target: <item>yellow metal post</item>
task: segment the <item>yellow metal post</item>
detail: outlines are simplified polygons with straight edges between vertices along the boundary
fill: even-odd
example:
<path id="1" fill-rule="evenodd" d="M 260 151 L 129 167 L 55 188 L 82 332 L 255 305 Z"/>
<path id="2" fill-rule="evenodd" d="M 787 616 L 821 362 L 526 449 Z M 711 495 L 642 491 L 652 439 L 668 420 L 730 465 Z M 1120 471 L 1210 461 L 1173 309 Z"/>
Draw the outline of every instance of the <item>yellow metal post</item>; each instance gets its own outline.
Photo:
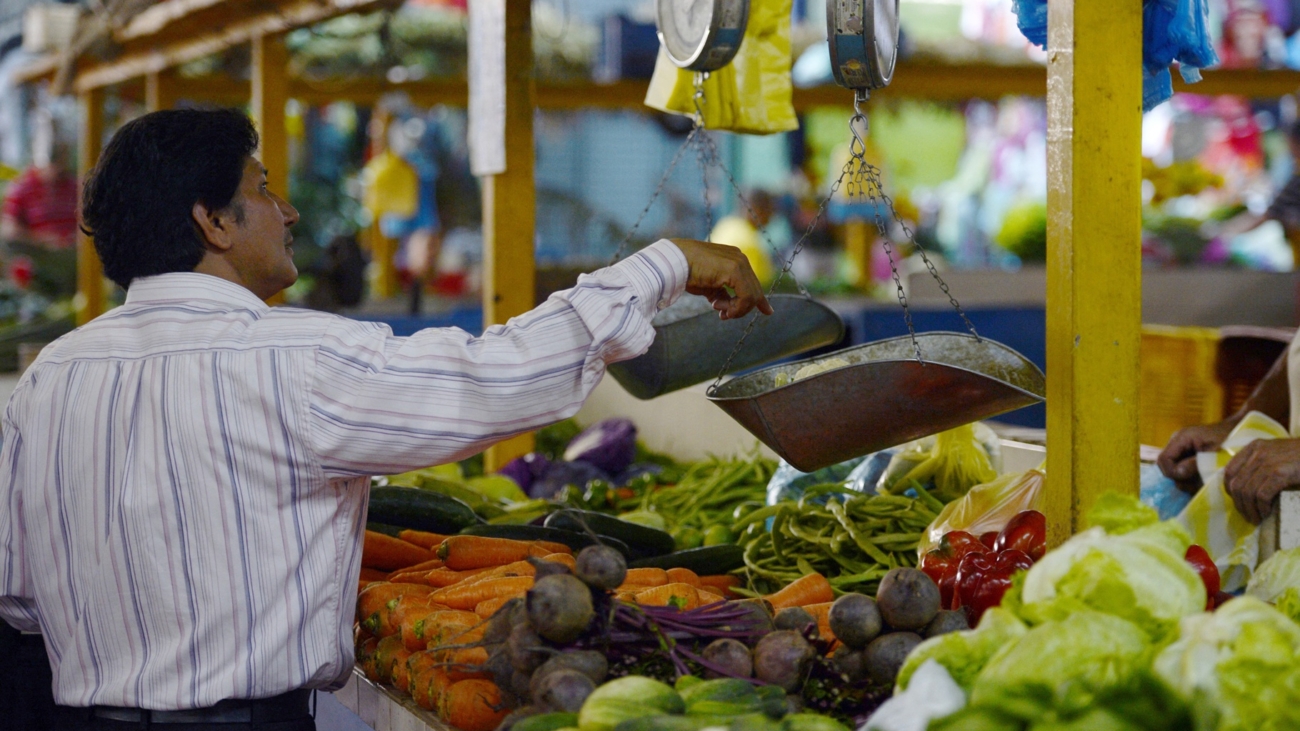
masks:
<path id="1" fill-rule="evenodd" d="M 268 188 L 288 200 L 289 194 L 289 176 L 288 139 L 285 121 L 285 109 L 288 96 L 288 52 L 281 35 L 258 35 L 251 40 L 251 87 L 250 112 L 260 135 L 259 158 L 267 171 Z M 283 293 L 278 293 L 267 301 L 271 304 L 283 304 Z"/>
<path id="2" fill-rule="evenodd" d="M 861 218 L 853 217 L 845 220 L 843 227 L 846 252 L 856 279 L 853 283 L 858 290 L 869 290 L 872 284 L 871 269 L 871 255 L 873 240 L 865 220 Z"/>
<path id="3" fill-rule="evenodd" d="M 1048 97 L 1047 435 L 1049 460 L 1046 501 L 1049 541 L 1054 545 L 1084 526 L 1087 512 L 1100 493 L 1110 490 L 1138 493 L 1138 355 L 1141 315 L 1140 174 L 1142 6 L 1129 0 L 1054 0 L 1049 4 Z"/>
<path id="4" fill-rule="evenodd" d="M 102 265 L 94 249 L 93 239 L 78 231 L 77 256 L 77 279 L 78 291 L 75 301 L 75 320 L 77 325 L 85 324 L 105 311 Z M 80 133 L 78 143 L 78 162 L 79 198 L 81 185 L 100 157 L 104 127 L 104 94 L 102 89 L 91 89 L 78 94 L 81 118 Z"/>
<path id="5" fill-rule="evenodd" d="M 484 325 L 500 324 L 533 308 L 535 304 L 535 207 L 533 122 L 535 99 L 530 3 L 520 0 L 508 0 L 505 4 L 505 105 L 505 173 L 482 178 L 484 261 L 483 289 Z M 486 469 L 495 469 L 512 459 L 533 450 L 533 434 L 524 434 L 490 447 L 485 456 Z"/>
<path id="6" fill-rule="evenodd" d="M 400 287 L 394 259 L 399 244 L 395 239 L 385 236 L 377 219 L 364 232 L 364 245 L 369 248 L 373 263 L 370 282 L 370 292 L 374 298 L 383 300 L 398 296 Z M 387 149 L 389 129 L 392 121 L 391 111 L 381 105 L 377 105 L 372 114 L 370 134 L 374 154 L 378 155 Z"/>
<path id="7" fill-rule="evenodd" d="M 145 102 L 146 110 L 150 112 L 169 109 L 175 105 L 175 72 L 169 69 L 147 73 L 145 77 Z"/>

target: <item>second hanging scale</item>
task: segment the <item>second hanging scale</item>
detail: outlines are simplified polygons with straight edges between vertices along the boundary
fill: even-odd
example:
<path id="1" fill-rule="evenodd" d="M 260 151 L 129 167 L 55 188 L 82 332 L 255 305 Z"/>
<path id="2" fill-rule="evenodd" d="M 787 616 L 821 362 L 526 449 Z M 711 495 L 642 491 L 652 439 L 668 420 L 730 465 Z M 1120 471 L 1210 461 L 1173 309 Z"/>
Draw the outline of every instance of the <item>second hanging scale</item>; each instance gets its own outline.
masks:
<path id="1" fill-rule="evenodd" d="M 1045 400 L 1045 377 L 1033 363 L 1011 348 L 979 336 L 926 253 L 897 214 L 892 199 L 883 191 L 881 171 L 865 159 L 867 119 L 861 107 L 872 91 L 888 85 L 894 72 L 898 42 L 898 0 L 826 0 L 828 35 L 833 72 L 839 84 L 854 91 L 850 155 L 812 222 L 793 248 L 771 289 L 781 283 L 831 199 L 843 188 L 850 201 L 868 204 L 883 243 L 909 336 L 853 346 L 813 358 L 763 368 L 723 382 L 725 375 L 839 341 L 843 325 L 835 315 L 800 288 L 800 295 L 769 295 L 777 314 L 765 317 L 755 313 L 741 329 L 738 321 L 720 321 L 706 302 L 672 306 L 655 318 L 656 340 L 649 353 L 609 370 L 635 396 L 637 382 L 667 385 L 660 393 L 706 381 L 701 360 L 679 360 L 698 353 L 717 374 L 706 395 L 792 466 L 805 472 Z M 676 65 L 696 71 L 695 126 L 651 199 L 651 206 L 683 151 L 694 143 L 702 166 L 711 161 L 726 171 L 702 126 L 702 75 L 729 62 L 739 45 L 735 25 L 742 36 L 748 0 L 657 0 L 661 42 Z M 970 332 L 915 332 L 890 240 L 891 222 L 906 236 Z M 719 367 L 715 364 L 728 343 L 734 343 Z M 730 46 L 730 51 L 710 52 L 718 46 Z M 727 172 L 728 179 L 740 196 L 734 178 Z"/>

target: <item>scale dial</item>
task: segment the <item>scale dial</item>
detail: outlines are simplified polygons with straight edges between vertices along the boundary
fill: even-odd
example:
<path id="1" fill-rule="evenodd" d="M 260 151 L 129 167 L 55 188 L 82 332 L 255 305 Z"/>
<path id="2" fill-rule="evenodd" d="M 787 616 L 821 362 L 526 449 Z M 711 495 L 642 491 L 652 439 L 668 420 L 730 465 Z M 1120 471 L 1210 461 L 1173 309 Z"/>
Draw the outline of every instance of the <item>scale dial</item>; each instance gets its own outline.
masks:
<path id="1" fill-rule="evenodd" d="M 833 71 L 836 81 L 841 85 L 851 89 L 875 90 L 887 86 L 892 79 L 897 56 L 899 29 L 899 0 L 827 0 L 828 37 Z"/>
<path id="2" fill-rule="evenodd" d="M 739 47 L 747 24 L 749 0 L 656 0 L 656 17 L 659 38 L 671 61 L 680 68 L 705 72 L 717 70 L 731 61 Z"/>

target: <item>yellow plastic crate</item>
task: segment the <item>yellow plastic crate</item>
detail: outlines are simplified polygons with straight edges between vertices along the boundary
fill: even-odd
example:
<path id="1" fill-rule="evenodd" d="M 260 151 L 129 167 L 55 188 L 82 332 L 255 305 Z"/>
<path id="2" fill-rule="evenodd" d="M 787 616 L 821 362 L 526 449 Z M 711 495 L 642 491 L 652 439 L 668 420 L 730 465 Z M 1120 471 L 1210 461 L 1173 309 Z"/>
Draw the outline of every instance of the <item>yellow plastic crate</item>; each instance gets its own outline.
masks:
<path id="1" fill-rule="evenodd" d="M 1216 375 L 1216 364 L 1219 330 L 1210 328 L 1144 325 L 1141 330 L 1140 359 L 1139 434 L 1142 444 L 1163 447 L 1176 431 L 1187 426 L 1217 422 L 1223 417 L 1223 389 Z"/>

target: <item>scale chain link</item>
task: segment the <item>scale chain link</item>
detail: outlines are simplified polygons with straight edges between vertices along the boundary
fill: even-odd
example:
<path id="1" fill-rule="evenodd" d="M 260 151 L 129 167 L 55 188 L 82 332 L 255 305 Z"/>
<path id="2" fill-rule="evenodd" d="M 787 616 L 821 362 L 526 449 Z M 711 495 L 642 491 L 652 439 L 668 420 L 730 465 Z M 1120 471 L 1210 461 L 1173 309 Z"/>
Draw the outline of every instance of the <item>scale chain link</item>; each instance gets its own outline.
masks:
<path id="1" fill-rule="evenodd" d="M 624 252 L 658 198 L 662 193 L 673 171 L 680 161 L 687 149 L 692 146 L 697 135 L 702 133 L 702 129 L 697 126 L 692 129 L 674 155 L 662 176 L 653 194 L 633 225 L 620 243 L 612 259 L 611 264 L 618 262 L 622 257 Z"/>

